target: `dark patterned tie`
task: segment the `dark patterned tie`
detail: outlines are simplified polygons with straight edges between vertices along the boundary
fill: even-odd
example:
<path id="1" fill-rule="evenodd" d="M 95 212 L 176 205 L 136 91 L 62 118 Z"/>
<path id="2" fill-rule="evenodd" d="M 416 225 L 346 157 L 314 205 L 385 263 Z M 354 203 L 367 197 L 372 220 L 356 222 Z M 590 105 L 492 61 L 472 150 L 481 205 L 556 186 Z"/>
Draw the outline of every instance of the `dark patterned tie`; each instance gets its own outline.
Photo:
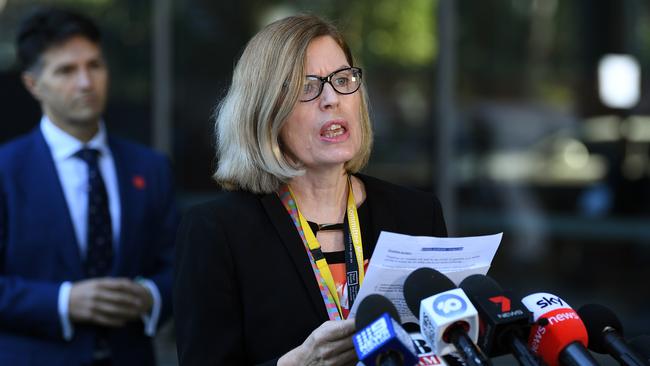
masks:
<path id="1" fill-rule="evenodd" d="M 85 266 L 85 270 L 86 276 L 90 278 L 106 276 L 109 272 L 111 268 L 113 258 L 112 241 L 112 229 L 108 198 L 106 188 L 99 169 L 98 160 L 99 151 L 95 149 L 83 148 L 74 155 L 78 157 L 87 163 L 88 167 L 88 197 L 87 248 Z"/>

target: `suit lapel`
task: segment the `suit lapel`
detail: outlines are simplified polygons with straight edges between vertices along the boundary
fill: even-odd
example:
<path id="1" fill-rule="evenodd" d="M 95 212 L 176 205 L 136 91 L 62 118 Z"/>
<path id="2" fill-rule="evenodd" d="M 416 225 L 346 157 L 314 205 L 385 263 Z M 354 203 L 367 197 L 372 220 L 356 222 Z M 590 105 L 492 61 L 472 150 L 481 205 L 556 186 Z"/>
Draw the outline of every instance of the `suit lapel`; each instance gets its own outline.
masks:
<path id="1" fill-rule="evenodd" d="M 133 236 L 133 226 L 135 222 L 135 211 L 139 206 L 130 182 L 133 172 L 132 165 L 122 145 L 109 137 L 108 141 L 114 161 L 117 178 L 120 203 L 120 228 L 119 241 L 114 249 L 114 260 L 112 273 L 115 277 L 119 274 L 124 275 L 131 273 L 129 269 L 132 264 L 138 262 L 138 254 L 135 250 L 137 246 L 131 243 Z"/>
<path id="2" fill-rule="evenodd" d="M 27 172 L 29 180 L 26 186 L 35 201 L 40 203 L 39 214 L 46 218 L 50 230 L 56 231 L 56 235 L 51 238 L 58 246 L 59 260 L 66 268 L 65 273 L 72 275 L 74 279 L 83 278 L 82 262 L 79 249 L 79 245 L 75 233 L 69 210 L 51 153 L 38 126 L 32 134 L 34 145 L 31 156 L 26 157 L 26 166 L 31 167 Z M 51 184 L 43 184 L 43 182 L 51 182 Z"/>
<path id="3" fill-rule="evenodd" d="M 291 219 L 279 198 L 276 194 L 267 194 L 260 197 L 262 204 L 271 222 L 275 228 L 297 271 L 303 282 L 316 311 L 324 321 L 329 319 L 327 313 L 318 285 L 302 241 Z"/>

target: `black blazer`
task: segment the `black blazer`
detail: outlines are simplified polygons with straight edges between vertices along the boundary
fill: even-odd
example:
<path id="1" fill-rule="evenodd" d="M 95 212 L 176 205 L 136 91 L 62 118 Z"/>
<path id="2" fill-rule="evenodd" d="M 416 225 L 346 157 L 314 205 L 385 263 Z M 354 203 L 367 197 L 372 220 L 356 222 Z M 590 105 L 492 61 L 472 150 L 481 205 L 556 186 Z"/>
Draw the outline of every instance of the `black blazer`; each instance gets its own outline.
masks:
<path id="1" fill-rule="evenodd" d="M 303 244 L 290 216 L 276 194 L 257 195 L 245 192 L 225 192 L 214 200 L 192 208 L 185 216 L 178 233 L 174 295 L 175 324 L 180 365 L 241 365 L 265 363 L 274 364 L 280 356 L 301 344 L 312 331 L 329 318 Z M 414 235 L 446 237 L 446 229 L 439 202 L 433 195 L 401 187 L 368 176 L 358 175 L 365 185 L 369 217 L 370 228 L 364 228 L 370 237 L 363 237 L 364 257 L 370 258 L 381 230 Z"/>

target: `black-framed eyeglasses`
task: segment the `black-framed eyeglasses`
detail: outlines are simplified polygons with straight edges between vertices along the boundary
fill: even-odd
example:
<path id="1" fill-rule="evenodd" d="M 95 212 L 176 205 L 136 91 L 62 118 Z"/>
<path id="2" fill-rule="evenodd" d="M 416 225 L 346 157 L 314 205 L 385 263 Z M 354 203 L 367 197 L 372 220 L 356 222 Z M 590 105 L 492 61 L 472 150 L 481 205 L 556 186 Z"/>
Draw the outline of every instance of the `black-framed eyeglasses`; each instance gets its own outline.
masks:
<path id="1" fill-rule="evenodd" d="M 315 75 L 306 75 L 299 101 L 304 102 L 308 102 L 318 98 L 321 94 L 325 83 L 329 83 L 337 93 L 345 95 L 354 93 L 361 87 L 362 69 L 355 67 L 347 67 L 335 71 L 328 75 L 329 76 L 322 77 Z"/>

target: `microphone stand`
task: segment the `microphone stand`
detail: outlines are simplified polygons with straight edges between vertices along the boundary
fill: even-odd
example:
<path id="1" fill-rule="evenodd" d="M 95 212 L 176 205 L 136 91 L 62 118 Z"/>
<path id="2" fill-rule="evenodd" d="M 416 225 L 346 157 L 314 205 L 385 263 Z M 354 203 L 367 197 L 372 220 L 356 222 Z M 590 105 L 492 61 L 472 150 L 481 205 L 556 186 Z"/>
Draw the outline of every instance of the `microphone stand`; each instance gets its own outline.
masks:
<path id="1" fill-rule="evenodd" d="M 456 326 L 452 325 L 448 331 L 448 335 L 450 339 L 468 366 L 493 366 L 489 359 L 482 353 L 468 336 L 462 326 Z"/>

